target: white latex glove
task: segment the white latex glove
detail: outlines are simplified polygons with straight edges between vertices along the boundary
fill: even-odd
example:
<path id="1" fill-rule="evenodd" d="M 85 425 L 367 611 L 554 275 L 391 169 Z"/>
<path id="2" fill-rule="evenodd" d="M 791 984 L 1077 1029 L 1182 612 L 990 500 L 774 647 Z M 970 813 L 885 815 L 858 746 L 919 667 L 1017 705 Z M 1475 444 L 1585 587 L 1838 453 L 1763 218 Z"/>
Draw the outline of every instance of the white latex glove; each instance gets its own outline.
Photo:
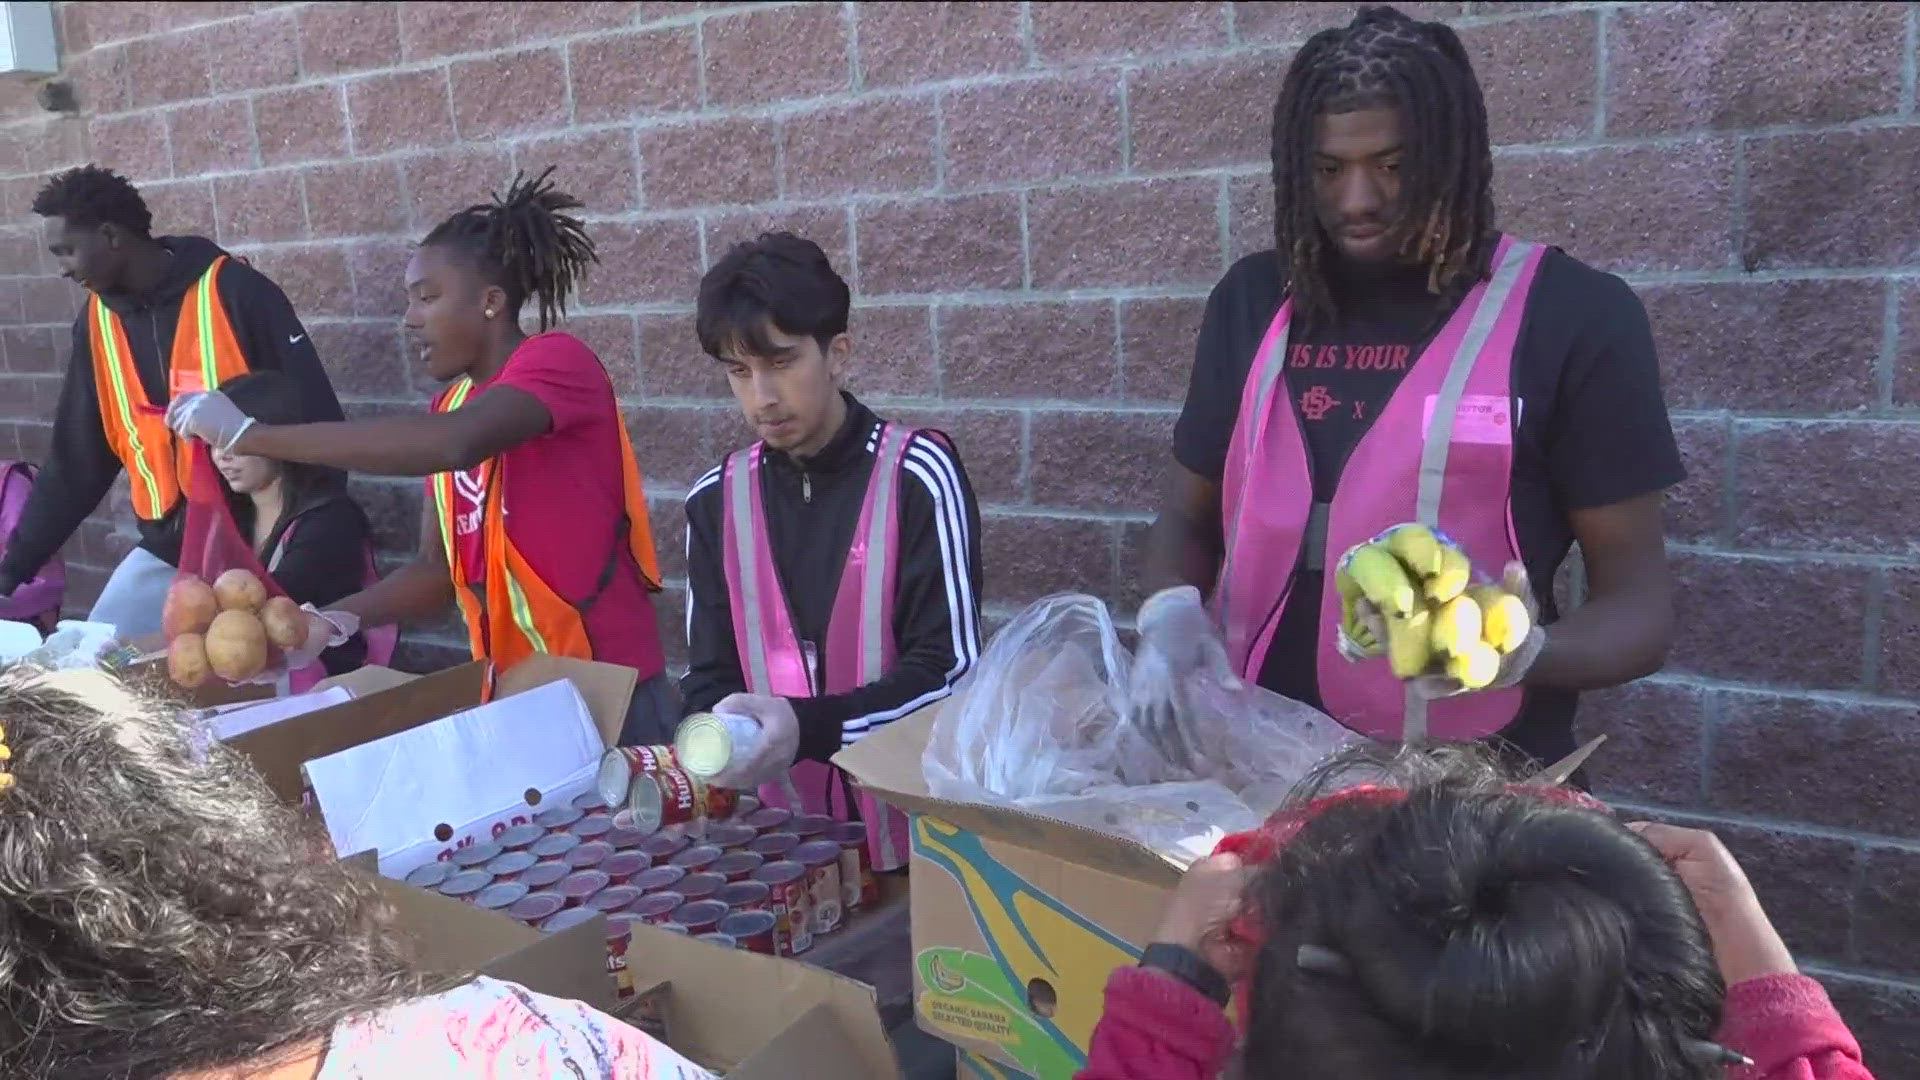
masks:
<path id="1" fill-rule="evenodd" d="M 1203 679 L 1232 690 L 1241 686 L 1213 620 L 1204 607 L 1197 587 L 1181 586 L 1157 592 L 1143 604 L 1136 618 L 1140 639 L 1132 667 L 1129 690 L 1130 712 L 1135 725 L 1175 767 L 1191 770 L 1201 764 L 1191 734 L 1195 719 L 1189 696 L 1190 683 Z"/>
<path id="2" fill-rule="evenodd" d="M 1522 600 L 1527 610 L 1531 627 L 1527 636 L 1519 646 L 1503 656 L 1499 672 L 1494 681 L 1482 690 L 1507 689 L 1519 684 L 1537 660 L 1546 642 L 1545 630 L 1538 625 L 1539 607 L 1523 564 L 1516 561 L 1508 564 L 1504 570 L 1501 587 Z M 1477 692 L 1465 689 L 1457 680 L 1445 675 L 1424 675 L 1411 680 L 1414 691 L 1430 700 Z M 1384 632 L 1384 622 L 1378 628 Z"/>
<path id="3" fill-rule="evenodd" d="M 188 393 L 175 398 L 167 408 L 166 423 L 176 434 L 198 438 L 223 452 L 230 452 L 239 439 L 255 422 L 243 412 L 224 393 L 214 391 Z"/>
<path id="4" fill-rule="evenodd" d="M 322 613 L 310 604 L 302 607 L 308 618 L 308 635 L 302 645 L 281 649 L 282 662 L 269 668 L 251 679 L 243 680 L 243 684 L 275 684 L 288 673 L 301 669 L 315 662 L 325 650 L 343 644 L 358 631 L 360 623 L 358 616 L 346 612 L 332 611 Z"/>
<path id="5" fill-rule="evenodd" d="M 798 721 L 790 702 L 781 697 L 743 693 L 731 695 L 714 705 L 714 712 L 749 718 L 760 725 L 760 737 L 746 748 L 736 746 L 734 755 L 724 770 L 712 777 L 711 784 L 716 787 L 738 790 L 752 790 L 763 784 L 780 780 L 792 766 L 799 752 L 800 734 Z"/>

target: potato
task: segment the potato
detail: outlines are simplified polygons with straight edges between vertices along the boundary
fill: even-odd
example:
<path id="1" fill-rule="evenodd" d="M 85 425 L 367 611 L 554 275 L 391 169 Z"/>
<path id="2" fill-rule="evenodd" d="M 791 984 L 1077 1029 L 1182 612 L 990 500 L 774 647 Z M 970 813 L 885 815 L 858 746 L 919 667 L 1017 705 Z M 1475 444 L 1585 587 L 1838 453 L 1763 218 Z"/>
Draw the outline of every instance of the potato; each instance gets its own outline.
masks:
<path id="1" fill-rule="evenodd" d="M 203 635 L 221 609 L 213 588 L 197 576 L 187 575 L 178 579 L 169 589 L 163 609 L 163 631 L 166 638 L 170 641 L 184 634 Z"/>
<path id="2" fill-rule="evenodd" d="M 186 689 L 196 689 L 205 682 L 210 672 L 210 667 L 205 638 L 199 633 L 183 633 L 173 639 L 168 649 L 168 673 L 174 683 Z"/>
<path id="3" fill-rule="evenodd" d="M 257 576 L 246 570 L 235 568 L 222 573 L 215 581 L 213 589 L 222 611 L 256 611 L 266 602 L 267 594 L 264 586 Z"/>
<path id="4" fill-rule="evenodd" d="M 305 644 L 309 627 L 309 621 L 305 612 L 289 598 L 283 596 L 270 598 L 261 609 L 259 614 L 269 640 L 275 645 L 283 649 L 294 648 Z"/>
<path id="5" fill-rule="evenodd" d="M 268 642 L 265 630 L 259 618 L 250 611 L 228 610 L 216 617 L 206 636 L 206 654 L 213 673 L 230 682 L 244 680 L 259 674 L 266 666 Z"/>

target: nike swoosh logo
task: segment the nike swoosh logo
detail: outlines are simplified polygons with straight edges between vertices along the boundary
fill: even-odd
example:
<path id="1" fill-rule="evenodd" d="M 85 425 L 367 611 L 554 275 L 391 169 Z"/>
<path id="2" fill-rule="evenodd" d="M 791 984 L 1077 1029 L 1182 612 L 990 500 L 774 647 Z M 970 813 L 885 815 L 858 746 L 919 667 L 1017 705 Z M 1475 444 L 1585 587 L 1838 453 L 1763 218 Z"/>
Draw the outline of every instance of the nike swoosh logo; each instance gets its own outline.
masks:
<path id="1" fill-rule="evenodd" d="M 303 333 L 299 335 L 293 335 L 289 337 L 289 344 L 296 344 L 303 340 L 305 336 Z"/>

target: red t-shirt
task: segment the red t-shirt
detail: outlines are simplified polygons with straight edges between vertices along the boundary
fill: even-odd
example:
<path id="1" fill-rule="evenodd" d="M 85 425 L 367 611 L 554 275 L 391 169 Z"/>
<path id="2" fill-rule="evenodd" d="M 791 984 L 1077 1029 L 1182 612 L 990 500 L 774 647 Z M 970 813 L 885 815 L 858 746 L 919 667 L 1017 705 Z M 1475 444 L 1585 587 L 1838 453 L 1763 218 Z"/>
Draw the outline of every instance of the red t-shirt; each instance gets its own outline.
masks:
<path id="1" fill-rule="evenodd" d="M 626 535 L 618 532 L 624 505 L 618 408 L 609 377 L 600 361 L 584 343 L 566 333 L 550 332 L 527 338 L 493 379 L 474 388 L 474 395 L 506 385 L 537 398 L 550 412 L 553 426 L 545 433 L 501 454 L 509 485 L 503 495 L 510 541 L 546 585 L 576 606 L 594 595 L 616 542 L 624 543 Z M 584 620 L 597 660 L 635 667 L 643 681 L 664 670 L 656 611 L 632 557 L 621 555 L 611 580 Z M 454 472 L 456 540 L 473 584 L 484 579 L 482 516 L 485 468 Z"/>

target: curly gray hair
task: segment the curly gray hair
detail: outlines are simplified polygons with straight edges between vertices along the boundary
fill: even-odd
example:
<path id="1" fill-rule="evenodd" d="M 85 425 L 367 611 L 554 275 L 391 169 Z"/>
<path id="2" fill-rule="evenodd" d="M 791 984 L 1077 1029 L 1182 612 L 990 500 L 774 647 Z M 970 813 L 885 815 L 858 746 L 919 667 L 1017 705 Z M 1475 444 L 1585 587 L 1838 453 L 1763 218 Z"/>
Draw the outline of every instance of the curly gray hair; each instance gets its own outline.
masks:
<path id="1" fill-rule="evenodd" d="M 0 1076 L 161 1077 L 262 1061 L 324 1037 L 338 1021 L 415 996 L 424 988 L 408 966 L 377 892 L 338 863 L 312 821 L 278 804 L 245 760 L 217 745 L 196 761 L 184 725 L 102 674 L 0 670 L 0 717 L 16 783 L 0 799 Z"/>

